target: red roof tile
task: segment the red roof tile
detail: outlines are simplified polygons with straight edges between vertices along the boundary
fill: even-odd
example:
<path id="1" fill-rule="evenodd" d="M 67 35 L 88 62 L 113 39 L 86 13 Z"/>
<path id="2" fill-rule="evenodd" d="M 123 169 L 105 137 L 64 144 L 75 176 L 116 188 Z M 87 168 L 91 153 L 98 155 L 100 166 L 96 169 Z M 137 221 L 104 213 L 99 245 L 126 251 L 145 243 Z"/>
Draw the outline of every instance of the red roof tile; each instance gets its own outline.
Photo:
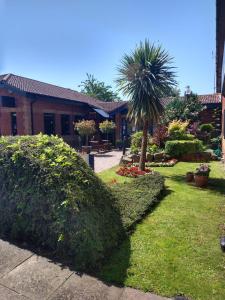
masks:
<path id="1" fill-rule="evenodd" d="M 68 100 L 82 102 L 94 107 L 102 109 L 108 112 L 110 112 L 125 104 L 122 102 L 104 102 L 81 93 L 71 89 L 65 88 L 50 84 L 35 80 L 12 74 L 6 74 L 4 75 L 0 75 L 0 81 L 8 85 L 21 91 L 34 94 L 41 95 Z"/>
<path id="2" fill-rule="evenodd" d="M 202 104 L 212 104 L 221 103 L 221 94 L 216 93 L 216 94 L 199 95 L 198 94 L 198 98 Z M 175 99 L 172 97 L 165 97 L 167 98 L 162 98 L 161 101 L 162 105 L 165 106 L 167 105 Z M 185 97 L 180 97 L 181 100 L 184 101 Z"/>

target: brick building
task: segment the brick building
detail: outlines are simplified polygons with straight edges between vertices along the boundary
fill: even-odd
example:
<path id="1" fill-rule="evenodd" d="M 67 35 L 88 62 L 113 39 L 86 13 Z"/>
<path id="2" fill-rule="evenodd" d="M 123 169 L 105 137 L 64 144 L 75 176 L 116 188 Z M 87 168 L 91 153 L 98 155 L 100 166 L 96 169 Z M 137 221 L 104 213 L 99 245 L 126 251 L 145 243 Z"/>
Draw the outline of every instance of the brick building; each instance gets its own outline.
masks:
<path id="1" fill-rule="evenodd" d="M 113 142 L 122 139 L 124 131 L 127 131 L 127 124 L 126 117 L 128 110 L 127 102 L 103 102 L 70 89 L 65 88 L 12 74 L 0 75 L 0 135 L 29 135 L 41 133 L 56 134 L 63 137 L 66 142 L 75 147 L 78 146 L 78 135 L 74 132 L 73 123 L 83 119 L 91 119 L 95 120 L 96 124 L 106 119 L 110 119 L 114 121 L 116 125 L 116 129 L 115 134 L 111 137 Z M 221 109 L 221 98 L 220 94 L 214 94 L 210 95 L 200 95 L 198 99 L 208 108 L 202 112 L 200 116 L 201 123 L 215 123 L 215 110 Z M 164 107 L 173 99 L 171 98 L 163 98 L 162 103 Z M 216 129 L 220 132 L 220 127 L 221 121 Z"/>
<path id="2" fill-rule="evenodd" d="M 0 75 L 0 135 L 26 135 L 37 134 L 41 132 L 48 134 L 56 134 L 63 137 L 71 146 L 76 146 L 77 142 L 77 136 L 74 132 L 73 127 L 73 123 L 82 119 L 93 119 L 98 123 L 105 119 L 112 119 L 116 124 L 116 130 L 114 140 L 121 139 L 122 135 L 122 127 L 125 122 L 125 118 L 127 111 L 126 102 L 103 102 L 93 98 L 70 89 L 60 87 L 35 80 L 11 74 Z"/>
<path id="3" fill-rule="evenodd" d="M 222 146 L 223 156 L 225 159 L 225 71 L 225 18 L 225 1 L 223 0 L 217 0 L 216 3 L 216 88 L 218 93 L 221 93 L 222 111 Z"/>

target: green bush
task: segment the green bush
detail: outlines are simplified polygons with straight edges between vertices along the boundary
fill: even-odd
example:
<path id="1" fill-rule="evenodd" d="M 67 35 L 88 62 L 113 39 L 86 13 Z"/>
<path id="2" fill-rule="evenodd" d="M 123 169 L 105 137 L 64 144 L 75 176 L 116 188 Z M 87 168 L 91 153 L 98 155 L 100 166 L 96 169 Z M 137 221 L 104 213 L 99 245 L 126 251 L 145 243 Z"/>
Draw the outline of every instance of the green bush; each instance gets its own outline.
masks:
<path id="1" fill-rule="evenodd" d="M 112 186 L 112 190 L 115 196 L 116 200 L 117 208 L 120 212 L 123 226 L 127 232 L 137 221 L 142 220 L 142 218 L 151 207 L 160 200 L 160 194 L 164 187 L 164 179 L 159 173 L 151 174 L 139 177 L 128 183 L 117 184 Z"/>
<path id="2" fill-rule="evenodd" d="M 142 131 L 138 131 L 138 132 L 133 133 L 131 137 L 131 153 L 136 154 L 140 151 L 141 147 L 143 133 Z M 150 142 L 150 135 L 148 135 L 148 145 Z"/>
<path id="3" fill-rule="evenodd" d="M 42 135 L 37 136 L 9 137 L 0 137 L 0 236 L 30 242 L 34 245 L 45 247 L 53 252 L 71 257 L 77 269 L 94 268 L 98 263 L 111 248 L 116 246 L 123 230 L 121 219 L 116 207 L 115 198 L 110 190 L 93 172 L 72 148 L 57 137 Z"/>
<path id="4" fill-rule="evenodd" d="M 200 127 L 199 126 L 201 132 L 211 133 L 214 129 L 214 126 L 212 124 L 208 123 L 204 124 L 201 124 Z"/>
<path id="5" fill-rule="evenodd" d="M 201 141 L 197 139 L 193 140 L 181 140 L 167 141 L 165 147 L 165 152 L 166 154 L 171 156 L 172 157 L 179 157 L 186 154 L 195 153 L 203 151 L 203 146 Z"/>
<path id="6" fill-rule="evenodd" d="M 179 131 L 175 132 L 168 138 L 171 140 L 193 140 L 197 138 L 194 135 L 186 133 L 183 133 Z"/>
<path id="7" fill-rule="evenodd" d="M 148 153 L 153 154 L 154 154 L 160 151 L 160 148 L 155 144 L 150 144 L 149 146 L 148 144 L 147 151 Z"/>

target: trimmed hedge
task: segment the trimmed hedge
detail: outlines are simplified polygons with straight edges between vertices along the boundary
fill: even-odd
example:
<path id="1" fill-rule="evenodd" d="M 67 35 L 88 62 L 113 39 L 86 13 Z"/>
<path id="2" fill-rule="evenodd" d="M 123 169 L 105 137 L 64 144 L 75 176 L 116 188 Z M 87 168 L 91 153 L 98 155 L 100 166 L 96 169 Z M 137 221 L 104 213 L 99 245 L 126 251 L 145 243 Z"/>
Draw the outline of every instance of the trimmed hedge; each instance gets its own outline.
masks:
<path id="1" fill-rule="evenodd" d="M 61 255 L 71 256 L 77 269 L 94 268 L 110 249 L 117 245 L 123 231 L 123 226 L 118 209 L 118 203 L 110 190 L 92 171 L 78 154 L 58 137 L 42 135 L 37 136 L 9 137 L 0 137 L 0 236 L 30 242 L 34 245 L 41 246 Z"/>
<path id="2" fill-rule="evenodd" d="M 201 141 L 197 139 L 193 140 L 181 140 L 167 141 L 165 147 L 165 152 L 166 154 L 171 156 L 172 157 L 180 157 L 183 155 L 189 154 L 192 153 L 197 153 L 203 151 L 203 148 L 202 141 Z"/>
<path id="3" fill-rule="evenodd" d="M 160 194 L 164 188 L 164 177 L 158 173 L 154 172 L 156 173 L 152 174 L 141 176 L 128 183 L 117 184 L 112 186 L 112 190 L 115 196 L 116 200 L 116 205 L 121 214 L 122 223 L 125 230 L 127 231 L 137 222 L 142 219 L 142 218 L 151 207 L 160 200 Z"/>

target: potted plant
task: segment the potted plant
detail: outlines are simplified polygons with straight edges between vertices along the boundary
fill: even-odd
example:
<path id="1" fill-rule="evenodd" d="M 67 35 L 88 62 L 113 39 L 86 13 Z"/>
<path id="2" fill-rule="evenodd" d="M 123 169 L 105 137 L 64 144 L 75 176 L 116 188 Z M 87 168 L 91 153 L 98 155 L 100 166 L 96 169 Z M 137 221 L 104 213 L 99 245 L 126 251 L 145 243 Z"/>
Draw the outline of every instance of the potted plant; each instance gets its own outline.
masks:
<path id="1" fill-rule="evenodd" d="M 112 121 L 106 120 L 104 121 L 99 124 L 99 128 L 102 133 L 106 133 L 107 139 L 108 141 L 108 137 L 109 133 L 113 132 L 113 131 L 116 127 L 115 123 Z"/>
<path id="2" fill-rule="evenodd" d="M 200 165 L 196 170 L 194 174 L 194 178 L 196 186 L 199 187 L 203 187 L 207 186 L 208 182 L 209 172 L 210 174 L 210 169 L 208 165 L 206 164 L 200 164 Z"/>
<path id="3" fill-rule="evenodd" d="M 90 153 L 91 149 L 91 146 L 88 145 L 88 140 L 89 136 L 93 135 L 95 132 L 96 131 L 95 126 L 95 122 L 92 120 L 83 120 L 74 124 L 75 129 L 77 130 L 80 135 L 85 137 L 85 146 L 82 146 L 82 152 L 86 153 Z"/>
<path id="4" fill-rule="evenodd" d="M 188 182 L 192 182 L 194 179 L 194 172 L 187 172 L 186 175 L 186 181 Z"/>

